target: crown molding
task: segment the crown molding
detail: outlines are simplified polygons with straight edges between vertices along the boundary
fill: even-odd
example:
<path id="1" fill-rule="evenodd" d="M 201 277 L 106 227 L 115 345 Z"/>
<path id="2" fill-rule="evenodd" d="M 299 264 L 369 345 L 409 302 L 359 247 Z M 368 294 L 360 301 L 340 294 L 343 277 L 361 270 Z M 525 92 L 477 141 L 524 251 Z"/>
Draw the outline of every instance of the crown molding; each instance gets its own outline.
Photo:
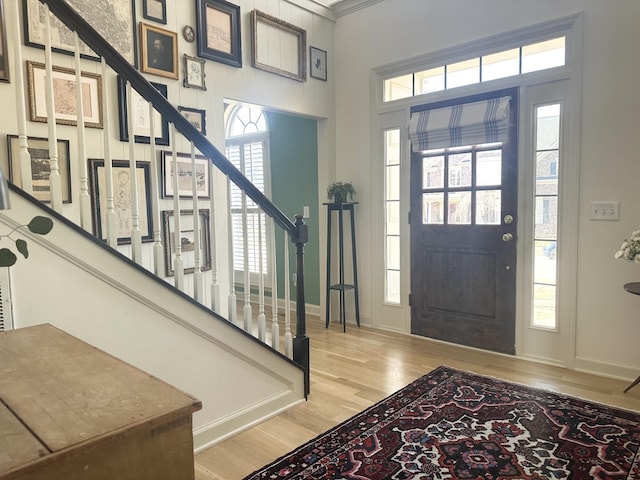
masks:
<path id="1" fill-rule="evenodd" d="M 333 5 L 333 11 L 336 17 L 339 17 L 347 15 L 381 2 L 384 0 L 341 0 Z"/>

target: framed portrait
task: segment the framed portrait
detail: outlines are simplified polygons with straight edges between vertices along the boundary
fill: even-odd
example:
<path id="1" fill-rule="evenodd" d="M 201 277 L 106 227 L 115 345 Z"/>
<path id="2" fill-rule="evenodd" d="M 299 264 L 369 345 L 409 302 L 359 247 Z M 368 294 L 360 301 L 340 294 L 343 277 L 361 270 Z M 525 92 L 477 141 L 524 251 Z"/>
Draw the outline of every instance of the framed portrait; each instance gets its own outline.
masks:
<path id="1" fill-rule="evenodd" d="M 306 31 L 303 29 L 257 10 L 253 10 L 251 14 L 252 36 L 252 66 L 259 69 L 285 77 L 302 82 L 306 81 Z M 279 45 L 279 55 L 272 55 L 273 45 Z"/>
<path id="2" fill-rule="evenodd" d="M 310 49 L 310 75 L 311 77 L 326 81 L 327 79 L 327 52 L 318 48 L 311 46 Z"/>
<path id="3" fill-rule="evenodd" d="M 100 8 L 96 8 L 95 0 L 68 0 L 69 4 L 81 14 L 130 64 L 137 66 L 136 18 L 135 11 L 135 0 L 112 0 L 100 3 Z M 45 6 L 38 0 L 23 0 L 24 40 L 26 45 L 39 48 L 44 48 L 46 33 L 46 25 Z M 52 50 L 72 56 L 75 51 L 74 35 L 64 24 L 52 14 L 50 20 L 52 35 Z M 99 60 L 98 55 L 82 42 L 80 48 L 81 56 L 94 60 Z"/>
<path id="4" fill-rule="evenodd" d="M 76 70 L 52 66 L 52 78 L 55 110 L 54 114 L 56 123 L 67 125 L 77 125 Z M 85 127 L 103 128 L 102 81 L 101 75 L 87 72 L 81 72 L 82 102 L 83 116 Z M 27 61 L 27 72 L 30 121 L 47 123 L 47 108 L 45 94 L 46 89 L 45 82 L 45 64 Z"/>
<path id="5" fill-rule="evenodd" d="M 181 255 L 183 260 L 184 274 L 195 273 L 195 222 L 193 210 L 180 210 L 180 235 Z M 175 221 L 174 210 L 162 211 L 163 231 L 163 242 L 165 258 L 165 273 L 167 277 L 175 275 L 174 266 L 175 244 Z M 199 238 L 200 236 L 199 248 L 200 270 L 206 271 L 211 269 L 211 249 L 209 227 L 209 219 L 210 215 L 208 209 L 201 209 L 198 211 L 199 217 Z"/>
<path id="6" fill-rule="evenodd" d="M 187 88 L 194 88 L 206 91 L 205 78 L 205 60 L 194 57 L 185 54 L 183 56 L 184 70 L 183 86 Z"/>
<path id="7" fill-rule="evenodd" d="M 149 103 L 135 90 L 131 88 L 132 96 L 132 108 L 133 112 L 129 116 L 128 107 L 126 82 L 122 77 L 118 76 L 117 82 L 118 86 L 118 102 L 120 137 L 121 141 L 129 141 L 128 121 L 131 117 L 133 124 L 134 142 L 150 144 L 150 137 L 151 121 L 149 109 Z M 156 132 L 155 141 L 156 145 L 169 145 L 169 132 L 168 123 L 161 114 L 154 109 L 153 112 L 153 118 L 154 132 Z M 166 99 L 167 97 L 167 86 L 159 83 L 150 82 Z"/>
<path id="8" fill-rule="evenodd" d="M 112 160 L 112 171 L 115 215 L 116 215 L 116 235 L 118 244 L 130 244 L 132 231 L 131 176 L 130 161 Z M 94 236 L 105 241 L 107 236 L 106 225 L 106 171 L 103 159 L 89 159 L 89 174 Z M 150 188 L 150 162 L 136 161 L 136 177 L 138 196 L 139 225 L 143 242 L 153 242 Z"/>
<path id="9" fill-rule="evenodd" d="M 182 114 L 198 131 L 204 135 L 206 135 L 206 111 L 204 110 L 187 107 L 179 106 L 178 105 L 178 109 Z"/>
<path id="10" fill-rule="evenodd" d="M 167 24 L 167 17 L 166 0 L 143 0 L 143 18 L 157 22 L 163 24 Z"/>
<path id="11" fill-rule="evenodd" d="M 39 137 L 27 137 L 27 147 L 31 162 L 32 190 L 35 198 L 44 203 L 51 203 L 50 164 L 50 148 L 48 139 Z M 62 188 L 62 203 L 70 203 L 72 199 L 70 172 L 70 155 L 69 140 L 57 139 L 58 162 Z M 19 156 L 20 150 L 19 137 L 15 135 L 7 135 L 9 167 L 9 180 L 15 185 L 22 188 L 22 168 Z"/>
<path id="12" fill-rule="evenodd" d="M 192 180 L 194 175 L 194 172 L 191 155 L 186 153 L 177 153 L 178 193 L 181 198 L 193 198 Z M 198 198 L 210 198 L 209 173 L 209 160 L 205 157 L 201 155 L 195 155 L 195 162 L 196 188 Z M 171 198 L 174 196 L 173 155 L 171 151 L 161 151 L 161 172 L 162 194 L 163 198 Z"/>
<path id="13" fill-rule="evenodd" d="M 199 57 L 205 58 L 236 67 L 242 67 L 241 42 L 241 29 L 240 6 L 221 0 L 196 0 L 197 53 Z"/>
<path id="14" fill-rule="evenodd" d="M 142 66 L 141 71 L 169 78 L 178 79 L 177 33 L 165 29 L 141 22 L 140 27 L 141 36 L 140 40 L 141 48 Z"/>
<path id="15" fill-rule="evenodd" d="M 9 64 L 7 44 L 6 25 L 4 10 L 4 0 L 0 0 L 0 81 L 5 82 L 10 82 L 9 73 Z"/>

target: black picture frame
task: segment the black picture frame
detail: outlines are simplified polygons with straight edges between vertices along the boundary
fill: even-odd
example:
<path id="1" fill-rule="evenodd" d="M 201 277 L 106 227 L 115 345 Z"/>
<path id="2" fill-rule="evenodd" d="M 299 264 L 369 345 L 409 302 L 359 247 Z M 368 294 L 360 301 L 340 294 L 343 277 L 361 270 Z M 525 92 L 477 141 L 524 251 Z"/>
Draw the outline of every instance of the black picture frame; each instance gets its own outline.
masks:
<path id="1" fill-rule="evenodd" d="M 143 0 L 143 18 L 157 22 L 163 24 L 167 24 L 167 17 L 166 0 Z"/>
<path id="2" fill-rule="evenodd" d="M 49 138 L 28 136 L 26 140 L 31 160 L 32 184 L 32 194 L 35 198 L 44 203 L 51 203 L 51 186 L 49 176 Z M 57 143 L 59 174 L 61 178 L 62 192 L 62 203 L 72 203 L 70 144 L 69 140 L 57 138 Z M 22 188 L 21 167 L 19 155 L 20 141 L 19 136 L 8 134 L 7 140 L 9 167 L 9 180 L 15 185 Z"/>
<path id="3" fill-rule="evenodd" d="M 240 6 L 221 0 L 196 0 L 197 52 L 198 56 L 235 67 L 242 67 Z"/>
<path id="4" fill-rule="evenodd" d="M 6 26 L 5 16 L 4 11 L 4 0 L 0 0 L 0 82 L 10 82 L 9 71 L 9 63 L 7 43 Z"/>
<path id="5" fill-rule="evenodd" d="M 106 40 L 110 42 L 127 61 L 134 67 L 138 67 L 137 30 L 135 0 L 112 0 L 102 3 L 104 9 L 100 11 L 100 15 L 88 15 L 91 10 L 95 11 L 95 3 L 91 0 L 74 1 L 81 15 L 85 18 L 89 17 L 92 25 Z M 45 5 L 38 0 L 23 0 L 24 40 L 25 45 L 37 48 L 44 49 L 46 23 L 42 20 L 46 18 L 44 12 Z M 74 55 L 75 47 L 71 31 L 58 19 L 52 16 L 52 28 L 62 32 L 57 36 L 58 41 L 52 45 L 52 51 L 68 55 Z M 100 61 L 100 57 L 81 41 L 80 47 L 81 57 L 96 61 Z"/>
<path id="6" fill-rule="evenodd" d="M 126 82 L 122 77 L 118 76 L 117 80 L 118 96 L 118 107 L 119 119 L 120 141 L 129 142 L 128 121 L 127 95 L 126 88 Z M 156 111 L 156 117 L 154 120 L 154 128 L 160 132 L 160 135 L 155 137 L 155 144 L 165 146 L 169 145 L 169 130 L 167 120 Z M 134 141 L 138 143 L 150 144 L 149 125 L 145 125 L 143 117 L 138 120 L 140 120 L 134 128 Z M 156 82 L 150 82 L 166 99 L 167 97 L 167 86 Z M 135 95 L 134 101 L 143 101 L 147 108 L 142 107 L 139 111 L 148 112 L 148 102 L 132 89 Z"/>
<path id="7" fill-rule="evenodd" d="M 103 191 L 106 171 L 104 159 L 89 159 L 89 184 L 92 209 L 93 230 L 94 236 L 106 242 L 106 226 L 105 222 L 106 206 L 106 195 Z M 136 167 L 137 177 L 141 172 L 142 176 L 138 178 L 144 191 L 139 194 L 138 198 L 140 202 L 139 210 L 142 239 L 144 243 L 153 241 L 153 233 L 151 203 L 151 174 L 150 161 L 136 161 Z M 130 192 L 130 184 L 123 181 L 119 189 L 118 180 L 121 173 L 126 173 L 125 178 L 130 179 L 130 162 L 126 160 L 112 160 L 112 167 L 114 182 L 114 203 L 117 215 L 119 210 L 123 213 L 122 222 L 128 221 L 126 214 L 127 199 Z M 127 230 L 126 225 L 118 223 L 117 228 L 121 229 L 117 236 L 118 245 L 131 243 L 131 229 Z"/>
<path id="8" fill-rule="evenodd" d="M 177 33 L 149 24 L 140 22 L 141 67 L 141 71 L 173 79 L 178 79 L 179 75 L 178 70 L 178 60 Z"/>
<path id="9" fill-rule="evenodd" d="M 178 109 L 182 114 L 198 131 L 204 135 L 206 135 L 206 110 L 193 108 L 190 107 L 178 106 Z"/>
<path id="10" fill-rule="evenodd" d="M 195 244 L 194 240 L 193 219 L 193 210 L 180 210 L 181 230 L 181 235 L 183 248 L 184 274 L 195 273 L 195 262 L 192 264 L 193 259 L 189 253 L 194 250 Z M 173 264 L 173 258 L 175 238 L 175 232 L 173 226 L 174 210 L 161 211 L 162 216 L 163 232 L 163 244 L 165 260 L 165 275 L 168 277 L 175 275 Z M 204 271 L 211 270 L 211 264 L 210 223 L 210 211 L 207 209 L 199 209 L 200 253 L 201 264 L 200 271 Z M 184 247 L 191 248 L 185 251 Z"/>
<path id="11" fill-rule="evenodd" d="M 176 152 L 176 158 L 178 165 L 179 176 L 178 181 L 178 193 L 181 198 L 193 198 L 192 184 L 193 178 L 193 165 L 191 154 Z M 173 152 L 163 150 L 161 153 L 161 192 L 162 198 L 173 198 L 175 194 L 173 182 Z M 195 162 L 197 183 L 196 192 L 199 199 L 210 199 L 209 160 L 202 155 L 195 155 Z"/>
<path id="12" fill-rule="evenodd" d="M 310 76 L 317 79 L 327 81 L 327 52 L 323 50 L 316 47 L 310 46 L 309 49 L 310 66 L 309 67 Z"/>

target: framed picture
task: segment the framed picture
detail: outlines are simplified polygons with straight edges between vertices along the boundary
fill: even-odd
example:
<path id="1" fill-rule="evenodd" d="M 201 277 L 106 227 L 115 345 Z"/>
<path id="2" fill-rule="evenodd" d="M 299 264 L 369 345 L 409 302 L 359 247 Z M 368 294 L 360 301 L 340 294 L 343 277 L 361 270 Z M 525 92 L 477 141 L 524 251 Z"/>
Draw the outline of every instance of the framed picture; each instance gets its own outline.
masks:
<path id="1" fill-rule="evenodd" d="M 56 123 L 67 125 L 77 125 L 76 72 L 71 69 L 52 66 L 52 76 Z M 81 76 L 83 104 L 83 116 L 85 127 L 103 128 L 102 79 L 99 74 L 81 72 Z M 29 104 L 30 120 L 47 123 L 47 108 L 45 96 L 45 65 L 27 60 L 27 70 L 29 97 Z"/>
<path id="2" fill-rule="evenodd" d="M 182 114 L 198 131 L 204 135 L 206 135 L 206 111 L 204 110 L 186 107 L 178 106 L 178 109 Z"/>
<path id="3" fill-rule="evenodd" d="M 140 27 L 141 37 L 140 41 L 141 47 L 142 66 L 141 71 L 169 78 L 178 79 L 177 34 L 165 29 L 141 22 Z"/>
<path id="4" fill-rule="evenodd" d="M 40 201 L 46 203 L 51 203 L 50 164 L 50 157 L 49 142 L 48 138 L 32 137 L 27 137 L 27 147 L 31 162 L 31 171 L 33 196 Z M 70 156 L 69 140 L 57 139 L 58 162 L 62 188 L 62 203 L 71 203 Z M 20 150 L 19 137 L 15 135 L 7 135 L 9 167 L 9 180 L 15 185 L 22 188 L 21 164 L 19 156 Z"/>
<path id="5" fill-rule="evenodd" d="M 194 173 L 192 162 L 191 155 L 186 153 L 177 153 L 178 189 L 178 193 L 181 198 L 193 198 L 192 191 L 192 180 Z M 163 198 L 170 198 L 174 196 L 173 155 L 171 151 L 161 151 L 161 172 L 162 194 Z M 201 155 L 195 155 L 195 162 L 196 188 L 198 198 L 210 198 L 209 183 L 209 160 Z"/>
<path id="6" fill-rule="evenodd" d="M 196 0 L 197 53 L 199 57 L 205 58 L 236 67 L 242 67 L 241 42 L 241 29 L 240 6 L 221 0 Z"/>
<path id="7" fill-rule="evenodd" d="M 100 3 L 100 8 L 96 8 L 95 0 L 73 0 L 69 2 L 108 42 L 112 44 L 121 55 L 133 65 L 137 67 L 136 17 L 135 12 L 135 0 L 112 0 Z M 46 33 L 46 23 L 45 6 L 38 0 L 23 0 L 24 37 L 26 45 L 39 48 L 44 48 Z M 62 22 L 52 15 L 50 21 L 52 36 L 52 50 L 72 56 L 75 51 L 74 35 Z M 95 60 L 99 60 L 98 56 L 82 42 L 80 48 L 81 56 Z"/>
<path id="8" fill-rule="evenodd" d="M 157 22 L 163 24 L 167 24 L 166 0 L 143 0 L 143 18 Z"/>
<path id="9" fill-rule="evenodd" d="M 311 46 L 310 49 L 310 75 L 311 77 L 326 81 L 327 79 L 327 52 L 318 48 Z"/>
<path id="10" fill-rule="evenodd" d="M 184 270 L 184 274 L 195 273 L 195 222 L 193 210 L 180 210 L 180 241 Z M 162 211 L 163 229 L 163 241 L 165 257 L 165 272 L 167 277 L 175 275 L 174 267 L 175 241 L 175 233 L 174 210 Z M 209 228 L 209 209 L 201 209 L 198 211 L 199 217 L 199 228 L 200 238 L 199 247 L 200 271 L 206 271 L 211 269 L 211 251 Z"/>
<path id="11" fill-rule="evenodd" d="M 118 244 L 131 244 L 132 223 L 131 214 L 131 173 L 129 161 L 112 160 L 113 198 L 116 219 L 116 235 Z M 103 159 L 89 159 L 90 194 L 91 198 L 94 235 L 100 239 L 105 240 L 107 235 L 106 226 L 106 211 L 107 207 L 106 190 L 106 171 Z M 136 177 L 138 196 L 138 202 L 139 224 L 143 242 L 149 242 L 153 241 L 150 189 L 150 162 L 136 161 Z"/>
<path id="12" fill-rule="evenodd" d="M 302 82 L 306 81 L 306 31 L 303 29 L 257 10 L 253 10 L 251 14 L 252 36 L 252 65 L 256 68 Z M 273 55 L 273 44 L 279 46 L 277 55 Z"/>
<path id="13" fill-rule="evenodd" d="M 129 141 L 128 121 L 131 116 L 133 122 L 134 142 L 150 144 L 150 134 L 151 122 L 149 108 L 149 104 L 136 90 L 130 89 L 133 95 L 132 100 L 132 115 L 129 115 L 128 108 L 126 82 L 122 77 L 118 76 L 117 82 L 118 86 L 118 96 L 120 141 Z M 169 132 L 168 123 L 160 113 L 154 110 L 153 115 L 154 131 L 156 132 L 155 143 L 158 145 L 169 145 Z M 167 96 L 167 86 L 159 83 L 149 82 L 166 98 Z"/>
<path id="14" fill-rule="evenodd" d="M 183 58 L 184 62 L 184 71 L 183 86 L 187 88 L 194 88 L 206 91 L 205 78 L 205 60 L 194 57 L 184 54 Z"/>
<path id="15" fill-rule="evenodd" d="M 9 82 L 9 69 L 8 52 L 7 45 L 6 24 L 4 10 L 4 0 L 0 0 L 0 81 L 5 82 Z"/>

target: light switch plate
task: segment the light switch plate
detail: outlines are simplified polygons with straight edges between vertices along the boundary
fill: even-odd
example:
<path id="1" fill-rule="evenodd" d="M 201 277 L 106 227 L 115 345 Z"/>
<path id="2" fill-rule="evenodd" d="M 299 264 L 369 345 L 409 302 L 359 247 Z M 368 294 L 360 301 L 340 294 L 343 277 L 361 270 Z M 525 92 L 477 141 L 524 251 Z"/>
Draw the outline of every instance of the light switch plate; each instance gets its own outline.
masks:
<path id="1" fill-rule="evenodd" d="M 590 204 L 590 220 L 617 221 L 619 220 L 619 201 L 591 201 Z"/>

